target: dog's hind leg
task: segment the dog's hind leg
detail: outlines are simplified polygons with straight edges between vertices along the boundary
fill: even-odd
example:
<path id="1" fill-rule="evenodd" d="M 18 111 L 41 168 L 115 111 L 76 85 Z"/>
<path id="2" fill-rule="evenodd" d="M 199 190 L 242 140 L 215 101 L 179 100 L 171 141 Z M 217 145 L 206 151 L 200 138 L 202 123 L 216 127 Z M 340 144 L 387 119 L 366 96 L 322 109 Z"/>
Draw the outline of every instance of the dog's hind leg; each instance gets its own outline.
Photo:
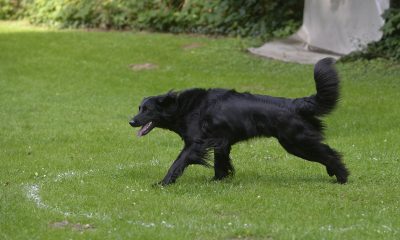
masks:
<path id="1" fill-rule="evenodd" d="M 224 146 L 215 147 L 214 150 L 214 165 L 215 175 L 213 179 L 216 180 L 221 180 L 229 176 L 234 174 L 234 168 L 231 163 L 231 160 L 229 156 L 231 148 L 231 146 L 229 145 L 222 145 Z"/>
<path id="2" fill-rule="evenodd" d="M 318 162 L 326 166 L 329 175 L 333 176 L 334 174 L 336 177 L 338 182 L 342 184 L 346 183 L 349 173 L 344 164 L 342 163 L 341 156 L 338 152 L 331 148 L 327 145 L 315 140 L 305 139 L 298 141 L 291 141 L 283 139 L 279 139 L 280 144 L 284 147 L 286 151 L 294 155 L 309 161 Z"/>

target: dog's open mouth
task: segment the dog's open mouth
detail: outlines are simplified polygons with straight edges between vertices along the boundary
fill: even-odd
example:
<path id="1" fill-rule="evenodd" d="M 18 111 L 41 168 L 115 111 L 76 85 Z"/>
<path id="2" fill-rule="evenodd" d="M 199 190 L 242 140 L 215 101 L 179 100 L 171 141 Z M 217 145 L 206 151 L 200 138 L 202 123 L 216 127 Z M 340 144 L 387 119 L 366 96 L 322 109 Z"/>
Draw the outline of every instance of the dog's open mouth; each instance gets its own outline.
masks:
<path id="1" fill-rule="evenodd" d="M 150 122 L 142 126 L 140 130 L 138 131 L 137 136 L 139 137 L 143 136 L 147 134 L 155 127 L 153 123 L 154 122 Z"/>

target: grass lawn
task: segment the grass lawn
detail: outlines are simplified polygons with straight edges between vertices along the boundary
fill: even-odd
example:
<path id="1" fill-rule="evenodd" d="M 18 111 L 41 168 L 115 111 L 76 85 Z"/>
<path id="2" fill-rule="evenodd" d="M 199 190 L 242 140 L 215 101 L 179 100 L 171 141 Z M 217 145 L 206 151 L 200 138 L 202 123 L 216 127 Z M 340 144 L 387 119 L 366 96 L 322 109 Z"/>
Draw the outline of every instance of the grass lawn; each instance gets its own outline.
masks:
<path id="1" fill-rule="evenodd" d="M 400 239 L 400 133 L 399 129 L 400 109 L 400 67 L 389 62 L 379 61 L 337 64 L 342 78 L 342 100 L 337 110 L 327 118 L 327 143 L 343 153 L 345 161 L 351 172 L 348 184 L 340 185 L 327 175 L 324 167 L 318 164 L 307 162 L 287 154 L 274 139 L 256 139 L 233 146 L 232 158 L 237 172 L 234 178 L 221 182 L 212 182 L 213 170 L 191 165 L 175 185 L 164 188 L 154 188 L 150 185 L 161 180 L 183 145 L 178 136 L 164 130 L 154 130 L 146 137 L 138 138 L 128 122 L 143 97 L 191 87 L 220 87 L 286 97 L 302 97 L 314 93 L 313 66 L 278 62 L 252 56 L 242 50 L 244 43 L 238 39 L 180 35 L 124 32 L 66 31 L 47 30 L 13 22 L 0 22 L 0 239 L 268 239 Z M 138 70 L 132 64 L 152 63 L 154 68 Z"/>

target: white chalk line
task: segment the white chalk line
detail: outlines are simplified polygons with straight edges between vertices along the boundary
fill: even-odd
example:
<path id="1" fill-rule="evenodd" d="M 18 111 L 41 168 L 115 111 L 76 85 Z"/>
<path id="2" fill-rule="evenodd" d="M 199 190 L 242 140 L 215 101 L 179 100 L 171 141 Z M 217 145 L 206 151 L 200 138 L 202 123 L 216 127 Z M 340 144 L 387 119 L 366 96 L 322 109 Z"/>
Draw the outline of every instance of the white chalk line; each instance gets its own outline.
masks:
<path id="1" fill-rule="evenodd" d="M 108 215 L 106 214 L 87 212 L 82 212 L 76 213 L 62 210 L 60 207 L 47 204 L 43 201 L 40 195 L 41 185 L 37 183 L 38 184 L 28 184 L 24 185 L 24 189 L 26 194 L 26 197 L 35 204 L 37 208 L 44 209 L 60 214 L 66 217 L 71 216 L 83 216 L 89 218 L 93 218 L 101 220 L 109 220 L 113 219 Z M 69 171 L 57 174 L 54 178 L 52 182 L 60 182 L 64 180 L 73 178 L 77 177 L 81 177 L 91 175 L 99 171 L 90 169 L 81 173 L 74 171 Z M 127 223 L 137 225 L 148 228 L 153 227 L 160 226 L 168 228 L 174 228 L 174 225 L 166 222 L 167 221 L 161 221 L 159 224 L 151 222 L 136 221 L 128 220 Z M 116 166 L 117 170 L 122 170 L 128 168 L 137 167 L 138 164 L 130 164 L 126 166 L 119 164 Z"/>
<path id="2" fill-rule="evenodd" d="M 37 184 L 33 184 L 31 185 L 27 185 L 25 186 L 26 190 L 26 194 L 28 199 L 34 202 L 37 207 L 42 209 L 46 209 L 60 214 L 66 217 L 69 216 L 83 216 L 89 218 L 93 218 L 104 219 L 102 220 L 109 218 L 108 216 L 95 213 L 91 213 L 87 212 L 76 213 L 65 211 L 62 210 L 58 207 L 51 206 L 43 202 L 42 198 L 40 196 L 40 186 Z"/>
<path id="3" fill-rule="evenodd" d="M 320 226 L 320 231 L 334 232 L 338 232 L 341 233 L 354 230 L 361 230 L 365 228 L 367 228 L 367 226 L 360 224 L 354 224 L 356 225 L 351 225 L 347 227 L 336 227 L 332 225 Z M 380 234 L 391 232 L 396 233 L 399 231 L 392 227 L 385 225 L 381 225 L 374 229 L 375 232 L 382 233 Z"/>
<path id="4" fill-rule="evenodd" d="M 69 216 L 83 216 L 89 218 L 94 218 L 103 220 L 112 219 L 105 214 L 94 213 L 88 212 L 84 212 L 76 213 L 62 210 L 60 207 L 56 206 L 55 207 L 47 204 L 43 201 L 40 195 L 40 190 L 41 188 L 39 184 L 26 184 L 25 187 L 26 195 L 29 200 L 33 201 L 38 208 L 45 209 L 58 213 L 66 217 Z M 79 173 L 75 171 L 69 171 L 62 173 L 58 174 L 53 180 L 53 182 L 60 182 L 65 179 L 76 177 L 81 177 L 86 176 L 93 173 L 98 171 L 90 170 L 88 171 L 84 171 L 83 173 Z"/>

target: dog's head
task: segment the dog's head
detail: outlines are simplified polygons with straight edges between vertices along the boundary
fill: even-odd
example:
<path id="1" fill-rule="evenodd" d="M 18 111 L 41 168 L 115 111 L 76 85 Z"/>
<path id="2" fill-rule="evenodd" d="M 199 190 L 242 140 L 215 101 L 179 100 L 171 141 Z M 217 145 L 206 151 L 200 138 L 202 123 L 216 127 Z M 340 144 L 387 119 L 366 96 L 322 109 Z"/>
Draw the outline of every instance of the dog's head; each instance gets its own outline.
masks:
<path id="1" fill-rule="evenodd" d="M 172 121 L 177 109 L 177 94 L 171 91 L 166 94 L 152 97 L 148 97 L 144 99 L 139 106 L 139 113 L 128 123 L 133 127 L 141 127 L 137 134 L 139 137 L 143 136 L 147 134 L 156 127 L 166 127 Z"/>

